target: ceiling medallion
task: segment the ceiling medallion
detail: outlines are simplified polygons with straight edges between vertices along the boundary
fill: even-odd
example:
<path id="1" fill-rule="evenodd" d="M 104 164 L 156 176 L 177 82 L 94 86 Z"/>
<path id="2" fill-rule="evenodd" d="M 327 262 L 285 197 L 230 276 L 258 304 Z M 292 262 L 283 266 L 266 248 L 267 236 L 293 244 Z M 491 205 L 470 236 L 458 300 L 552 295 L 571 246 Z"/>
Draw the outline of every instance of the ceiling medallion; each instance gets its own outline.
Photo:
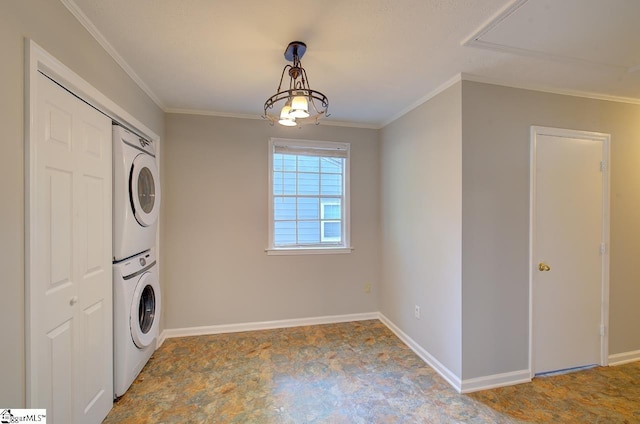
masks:
<path id="1" fill-rule="evenodd" d="M 285 126 L 298 126 L 312 123 L 317 124 L 323 117 L 328 116 L 328 99 L 323 93 L 311 89 L 309 83 L 306 71 L 302 66 L 300 60 L 306 51 L 306 43 L 295 41 L 289 44 L 284 54 L 286 60 L 293 63 L 286 65 L 283 69 L 279 85 L 275 94 L 268 98 L 264 105 L 264 113 L 263 118 L 268 119 L 272 125 L 276 122 Z M 287 69 L 290 78 L 288 89 L 282 87 L 285 73 Z"/>

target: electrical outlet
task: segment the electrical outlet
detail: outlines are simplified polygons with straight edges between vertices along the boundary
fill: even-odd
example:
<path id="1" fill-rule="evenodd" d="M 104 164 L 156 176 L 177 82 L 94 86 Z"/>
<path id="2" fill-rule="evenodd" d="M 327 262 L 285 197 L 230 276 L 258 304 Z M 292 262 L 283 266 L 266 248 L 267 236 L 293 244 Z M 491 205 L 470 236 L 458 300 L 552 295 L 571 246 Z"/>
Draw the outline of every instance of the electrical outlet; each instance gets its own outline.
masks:
<path id="1" fill-rule="evenodd" d="M 364 287 L 364 292 L 368 294 L 371 293 L 371 289 L 372 287 L 371 283 L 366 283 Z"/>
<path id="2" fill-rule="evenodd" d="M 415 305 L 414 310 L 414 315 L 416 319 L 420 319 L 420 307 L 421 306 Z"/>

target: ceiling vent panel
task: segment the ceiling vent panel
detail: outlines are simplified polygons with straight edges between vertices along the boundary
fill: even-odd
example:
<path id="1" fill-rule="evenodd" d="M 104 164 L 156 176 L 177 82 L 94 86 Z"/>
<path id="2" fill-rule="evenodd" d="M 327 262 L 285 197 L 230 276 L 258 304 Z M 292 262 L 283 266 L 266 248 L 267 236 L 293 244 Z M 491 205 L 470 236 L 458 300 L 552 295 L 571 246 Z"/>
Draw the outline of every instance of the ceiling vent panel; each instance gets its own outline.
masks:
<path id="1" fill-rule="evenodd" d="M 640 26 L 637 21 L 640 16 L 640 1 L 634 0 L 516 0 L 465 41 L 463 45 L 496 50 L 525 55 L 544 57 L 554 60 L 580 61 L 586 64 L 594 64 L 625 68 L 630 72 L 640 69 Z"/>

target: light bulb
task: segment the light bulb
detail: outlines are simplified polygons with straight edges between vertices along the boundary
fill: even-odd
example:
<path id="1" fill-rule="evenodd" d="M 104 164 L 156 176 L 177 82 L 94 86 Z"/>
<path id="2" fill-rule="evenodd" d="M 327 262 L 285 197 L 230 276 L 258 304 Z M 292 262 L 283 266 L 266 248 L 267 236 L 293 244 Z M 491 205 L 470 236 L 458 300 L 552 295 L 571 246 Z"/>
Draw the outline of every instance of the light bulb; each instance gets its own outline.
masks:
<path id="1" fill-rule="evenodd" d="M 289 115 L 291 110 L 291 106 L 289 104 L 285 104 L 281 110 L 280 117 L 280 119 L 289 119 Z"/>
<path id="2" fill-rule="evenodd" d="M 308 102 L 306 97 L 302 95 L 296 95 L 292 100 L 291 105 L 291 109 L 288 115 L 297 118 L 304 118 L 309 117 L 308 106 Z"/>
<path id="3" fill-rule="evenodd" d="M 294 118 L 290 116 L 286 117 L 281 117 L 281 119 L 277 122 L 280 124 L 284 126 L 296 126 L 295 118 Z"/>

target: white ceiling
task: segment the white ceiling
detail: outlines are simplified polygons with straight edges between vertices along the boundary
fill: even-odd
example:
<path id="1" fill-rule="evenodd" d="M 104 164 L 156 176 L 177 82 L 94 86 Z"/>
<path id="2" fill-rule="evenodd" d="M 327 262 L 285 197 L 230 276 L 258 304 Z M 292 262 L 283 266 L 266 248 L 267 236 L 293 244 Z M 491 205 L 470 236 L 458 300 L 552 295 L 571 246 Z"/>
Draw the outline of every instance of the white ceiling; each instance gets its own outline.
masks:
<path id="1" fill-rule="evenodd" d="M 307 51 L 302 60 L 312 88 L 326 94 L 330 101 L 329 120 L 368 127 L 380 127 L 414 107 L 462 74 L 465 78 L 508 85 L 640 103 L 640 0 L 299 0 L 294 2 L 281 0 L 61 0 L 164 111 L 200 113 L 227 116 L 260 117 L 265 99 L 275 93 L 285 61 L 283 53 L 289 41 L 299 40 L 307 43 Z"/>

